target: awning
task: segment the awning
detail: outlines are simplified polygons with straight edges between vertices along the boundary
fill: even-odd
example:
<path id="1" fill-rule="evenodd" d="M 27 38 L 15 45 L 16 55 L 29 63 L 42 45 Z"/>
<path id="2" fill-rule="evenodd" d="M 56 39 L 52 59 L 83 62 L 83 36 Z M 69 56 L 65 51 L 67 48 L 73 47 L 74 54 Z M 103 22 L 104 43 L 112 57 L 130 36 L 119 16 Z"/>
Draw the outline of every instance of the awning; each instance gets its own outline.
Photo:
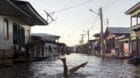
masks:
<path id="1" fill-rule="evenodd" d="M 140 24 L 133 26 L 129 29 L 132 30 L 130 31 L 140 29 Z"/>
<path id="2" fill-rule="evenodd" d="M 12 16 L 19 17 L 17 16 L 24 17 L 28 17 L 29 15 L 18 7 L 14 5 L 11 1 L 7 0 L 1 0 L 0 5 L 0 15 Z"/>
<path id="3" fill-rule="evenodd" d="M 125 38 L 123 39 L 118 40 L 121 42 L 129 41 L 129 38 Z"/>

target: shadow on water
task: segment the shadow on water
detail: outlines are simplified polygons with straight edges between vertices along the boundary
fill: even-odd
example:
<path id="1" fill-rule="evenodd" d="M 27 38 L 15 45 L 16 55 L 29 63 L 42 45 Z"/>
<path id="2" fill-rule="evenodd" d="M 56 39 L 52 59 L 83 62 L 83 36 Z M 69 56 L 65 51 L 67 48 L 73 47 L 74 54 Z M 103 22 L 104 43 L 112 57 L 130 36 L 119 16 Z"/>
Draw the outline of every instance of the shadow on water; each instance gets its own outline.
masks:
<path id="1" fill-rule="evenodd" d="M 17 64 L 13 66 L 8 68 L 0 68 L 0 78 L 31 78 L 34 74 L 33 75 L 33 71 L 30 70 L 30 66 L 29 66 L 25 64 Z"/>
<path id="2" fill-rule="evenodd" d="M 136 70 L 134 72 L 135 76 L 134 74 L 134 78 L 140 78 L 140 66 L 136 66 Z"/>
<path id="3" fill-rule="evenodd" d="M 57 73 L 59 74 L 54 74 L 50 75 L 44 74 L 44 76 L 43 75 L 39 77 L 36 78 L 46 78 L 44 77 L 50 78 L 85 78 L 91 75 L 89 74 L 76 73 L 69 74 L 68 76 L 64 76 L 64 74 L 62 73 Z"/>
<path id="4" fill-rule="evenodd" d="M 89 76 L 90 74 L 75 73 L 69 74 L 68 76 L 64 76 L 63 73 L 61 73 L 56 75 L 58 78 L 85 78 Z"/>

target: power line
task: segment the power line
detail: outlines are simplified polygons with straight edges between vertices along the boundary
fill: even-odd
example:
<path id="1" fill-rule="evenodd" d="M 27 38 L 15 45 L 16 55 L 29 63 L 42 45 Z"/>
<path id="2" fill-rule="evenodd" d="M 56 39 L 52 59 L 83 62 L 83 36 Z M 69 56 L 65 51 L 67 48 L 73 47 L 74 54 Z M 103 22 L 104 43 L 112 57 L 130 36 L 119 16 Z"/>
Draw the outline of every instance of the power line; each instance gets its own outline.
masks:
<path id="1" fill-rule="evenodd" d="M 77 7 L 88 3 L 92 1 L 93 0 L 87 0 L 89 1 L 82 2 L 78 4 L 65 8 L 54 11 L 56 12 L 60 12 L 64 11 Z"/>
<path id="2" fill-rule="evenodd" d="M 111 1 L 110 0 L 108 1 L 106 3 L 104 2 L 101 3 L 105 3 L 103 6 L 109 5 L 108 6 L 103 8 L 110 9 L 106 7 L 108 7 L 112 5 L 113 5 L 113 2 L 114 4 L 116 0 L 114 1 L 115 0 Z M 97 22 L 98 16 L 96 16 L 90 28 L 88 29 L 91 30 L 96 22 Z"/>
<path id="3" fill-rule="evenodd" d="M 93 21 L 90 28 L 88 29 L 91 30 L 92 29 L 95 23 L 96 23 L 99 16 L 97 15 Z"/>
<path id="4" fill-rule="evenodd" d="M 106 5 L 110 6 L 112 6 L 110 4 L 111 2 L 111 4 L 114 3 L 114 0 L 112 1 L 108 0 L 110 1 L 104 2 L 104 1 L 100 4 L 103 4 L 104 9 Z M 91 30 L 92 29 L 94 25 L 97 21 L 98 17 L 98 15 L 97 15 L 94 20 L 90 28 L 88 29 Z M 108 4 L 109 2 L 109 5 Z"/>
<path id="5" fill-rule="evenodd" d="M 114 0 L 110 1 L 110 0 L 105 4 L 104 4 L 103 8 L 104 6 L 104 10 L 108 10 L 110 8 L 112 8 L 110 7 L 119 1 L 120 0 Z"/>

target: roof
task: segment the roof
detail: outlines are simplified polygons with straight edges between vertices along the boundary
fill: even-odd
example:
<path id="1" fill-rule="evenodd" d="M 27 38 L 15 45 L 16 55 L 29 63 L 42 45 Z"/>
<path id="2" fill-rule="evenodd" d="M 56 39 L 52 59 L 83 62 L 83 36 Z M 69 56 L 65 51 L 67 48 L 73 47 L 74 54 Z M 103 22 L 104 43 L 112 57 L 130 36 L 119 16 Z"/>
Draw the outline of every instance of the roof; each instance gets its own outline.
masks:
<path id="1" fill-rule="evenodd" d="M 1 0 L 0 4 L 0 8 L 1 12 L 0 10 L 0 15 L 4 15 L 9 16 L 19 17 L 21 19 L 19 20 L 24 20 L 24 22 L 25 22 L 29 25 L 31 26 L 36 25 L 47 25 L 48 23 L 44 18 L 40 16 L 36 10 L 34 9 L 30 3 L 26 1 L 12 0 Z"/>
<path id="2" fill-rule="evenodd" d="M 94 40 L 89 40 L 89 43 L 95 42 L 99 39 L 92 39 Z"/>
<path id="3" fill-rule="evenodd" d="M 130 35 L 130 32 L 129 27 L 107 27 L 105 32 L 104 35 L 105 39 L 107 37 L 109 33 L 115 34 L 118 35 L 127 35 L 125 36 Z"/>
<path id="4" fill-rule="evenodd" d="M 31 36 L 33 37 L 37 37 L 44 41 L 55 41 L 55 40 L 60 38 L 60 36 L 48 34 L 42 33 L 32 33 Z"/>
<path id="5" fill-rule="evenodd" d="M 60 46 L 66 46 L 66 44 L 64 43 L 56 43 Z"/>
<path id="6" fill-rule="evenodd" d="M 112 33 L 117 33 L 115 34 L 120 33 L 129 34 L 130 33 L 129 28 L 130 27 L 107 27 L 107 31 L 111 32 Z"/>
<path id="7" fill-rule="evenodd" d="M 13 16 L 21 16 L 25 17 L 29 16 L 29 15 L 18 7 L 14 5 L 11 1 L 7 0 L 0 0 L 1 1 L 0 4 L 0 15 Z"/>
<path id="8" fill-rule="evenodd" d="M 140 8 L 140 2 L 139 2 L 133 6 L 124 13 L 128 15 L 137 10 Z"/>

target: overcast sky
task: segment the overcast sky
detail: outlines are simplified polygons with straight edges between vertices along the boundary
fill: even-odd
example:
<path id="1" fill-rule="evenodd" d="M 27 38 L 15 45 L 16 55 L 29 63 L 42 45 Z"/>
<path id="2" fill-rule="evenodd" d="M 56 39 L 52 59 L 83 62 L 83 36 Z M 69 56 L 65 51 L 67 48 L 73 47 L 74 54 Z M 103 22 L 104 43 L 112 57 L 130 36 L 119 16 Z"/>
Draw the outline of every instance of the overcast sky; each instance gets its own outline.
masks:
<path id="1" fill-rule="evenodd" d="M 93 34 L 100 32 L 100 23 L 99 16 L 95 13 L 88 10 L 91 9 L 98 13 L 99 6 L 103 8 L 104 29 L 104 31 L 107 26 L 106 21 L 106 19 L 109 19 L 109 27 L 129 27 L 129 24 L 130 16 L 124 14 L 124 12 L 134 5 L 138 2 L 140 1 L 140 0 L 27 0 L 25 1 L 29 1 L 38 12 L 39 12 L 46 20 L 47 16 L 44 11 L 45 10 L 52 15 L 53 18 L 56 19 L 55 21 L 51 23 L 47 26 L 36 26 L 32 27 L 32 33 L 45 33 L 50 34 L 57 35 L 61 36 L 60 41 L 65 43 L 69 46 L 75 45 L 79 44 L 79 40 L 81 40 L 81 34 L 86 34 L 86 30 L 90 30 L 90 39 L 93 39 Z M 87 35 L 85 35 L 85 39 L 84 37 L 85 43 L 87 40 Z"/>

